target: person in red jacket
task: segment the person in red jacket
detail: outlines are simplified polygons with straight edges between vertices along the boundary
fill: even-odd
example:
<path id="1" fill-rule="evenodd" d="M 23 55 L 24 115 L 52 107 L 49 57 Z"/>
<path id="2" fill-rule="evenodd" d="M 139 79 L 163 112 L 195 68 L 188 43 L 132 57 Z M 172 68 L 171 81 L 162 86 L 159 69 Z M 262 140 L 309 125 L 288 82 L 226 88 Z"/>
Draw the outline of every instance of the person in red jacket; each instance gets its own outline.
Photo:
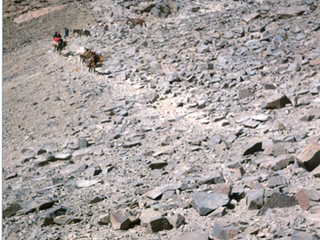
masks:
<path id="1" fill-rule="evenodd" d="M 64 41 L 62 38 L 60 33 L 59 32 L 55 32 L 54 36 L 53 34 L 53 39 L 54 41 L 59 43 L 61 40 L 61 42 Z"/>

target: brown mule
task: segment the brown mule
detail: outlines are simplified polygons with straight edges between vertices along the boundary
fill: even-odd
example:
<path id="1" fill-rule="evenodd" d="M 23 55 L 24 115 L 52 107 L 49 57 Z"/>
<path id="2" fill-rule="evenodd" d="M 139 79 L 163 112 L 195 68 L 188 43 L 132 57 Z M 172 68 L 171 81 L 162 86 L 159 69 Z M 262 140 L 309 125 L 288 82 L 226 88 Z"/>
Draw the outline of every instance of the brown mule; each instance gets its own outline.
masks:
<path id="1" fill-rule="evenodd" d="M 143 26 L 144 24 L 146 28 L 147 26 L 145 22 L 142 18 L 136 17 L 138 18 L 131 18 L 127 17 L 126 22 L 126 24 L 131 23 L 131 24 L 134 28 L 136 25 L 140 25 L 141 28 Z"/>

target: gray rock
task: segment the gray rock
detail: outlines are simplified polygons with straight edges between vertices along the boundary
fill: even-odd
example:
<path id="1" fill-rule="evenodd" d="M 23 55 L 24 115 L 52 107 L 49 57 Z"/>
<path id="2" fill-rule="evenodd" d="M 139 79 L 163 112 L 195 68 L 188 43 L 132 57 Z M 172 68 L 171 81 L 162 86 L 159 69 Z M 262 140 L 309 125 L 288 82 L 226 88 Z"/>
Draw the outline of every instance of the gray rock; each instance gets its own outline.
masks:
<path id="1" fill-rule="evenodd" d="M 170 223 L 173 227 L 174 228 L 179 228 L 181 226 L 186 224 L 185 219 L 182 215 L 178 213 L 179 214 L 176 214 L 172 216 L 168 216 L 167 218 Z"/>
<path id="2" fill-rule="evenodd" d="M 108 225 L 110 222 L 110 215 L 108 214 L 102 214 L 104 215 L 100 215 L 98 218 L 98 224 L 101 225 Z"/>
<path id="3" fill-rule="evenodd" d="M 6 180 L 12 179 L 18 177 L 18 175 L 15 171 L 14 173 L 8 174 L 5 179 Z"/>
<path id="4" fill-rule="evenodd" d="M 307 113 L 303 113 L 304 115 L 299 119 L 302 121 L 313 121 L 320 118 L 320 109 L 314 108 L 310 108 L 312 109 L 309 109 Z"/>
<path id="5" fill-rule="evenodd" d="M 320 165 L 320 145 L 317 144 L 313 142 L 310 142 L 297 156 L 297 162 L 299 166 L 304 168 L 308 171 L 312 171 L 313 170 Z"/>
<path id="6" fill-rule="evenodd" d="M 160 217 L 156 218 L 152 218 L 148 224 L 147 227 L 147 231 L 151 233 L 154 233 L 165 230 L 171 230 L 173 227 L 170 223 L 166 217 Z"/>
<path id="7" fill-rule="evenodd" d="M 102 183 L 102 181 L 100 180 L 96 180 L 96 179 L 94 180 L 80 180 L 76 181 L 75 185 L 77 188 L 81 188 L 88 187 L 92 186 L 98 183 Z"/>
<path id="8" fill-rule="evenodd" d="M 252 120 L 247 120 L 243 122 L 243 126 L 245 127 L 252 128 L 256 128 L 260 123 L 256 121 Z"/>
<path id="9" fill-rule="evenodd" d="M 227 214 L 227 210 L 226 207 L 220 207 L 218 208 L 208 215 L 207 217 L 211 219 L 220 218 L 226 215 Z"/>
<path id="10" fill-rule="evenodd" d="M 55 161 L 56 160 L 67 160 L 71 159 L 72 155 L 70 154 L 65 154 L 61 153 L 54 156 Z M 49 159 L 48 161 L 50 161 Z"/>
<path id="11" fill-rule="evenodd" d="M 291 207 L 297 205 L 298 201 L 296 199 L 292 198 L 287 195 L 275 192 L 271 196 L 262 207 L 257 214 L 258 215 L 264 215 L 265 213 L 268 209 L 277 208 L 282 208 Z"/>
<path id="12" fill-rule="evenodd" d="M 249 14 L 243 17 L 243 21 L 245 21 L 247 23 L 253 20 L 254 19 L 258 18 L 260 15 L 260 13 L 256 12 Z"/>
<path id="13" fill-rule="evenodd" d="M 258 189 L 256 190 L 249 190 L 246 195 L 246 203 L 248 207 L 249 211 L 250 210 L 260 209 L 263 206 L 264 202 L 264 189 Z"/>
<path id="14" fill-rule="evenodd" d="M 119 213 L 111 213 L 110 216 L 110 222 L 112 226 L 115 230 L 125 230 L 129 228 L 131 222 L 129 218 Z"/>
<path id="15" fill-rule="evenodd" d="M 70 169 L 68 173 L 70 174 L 81 173 L 85 171 L 88 166 L 86 165 L 88 164 L 83 163 L 85 164 L 82 164 L 71 169 Z"/>
<path id="16" fill-rule="evenodd" d="M 124 149 L 125 148 L 131 148 L 136 146 L 140 146 L 143 144 L 139 141 L 135 141 L 133 142 L 125 143 L 122 145 Z"/>
<path id="17" fill-rule="evenodd" d="M 253 96 L 253 92 L 252 89 L 240 89 L 239 91 L 239 95 L 238 93 L 240 99 L 248 98 L 249 97 Z"/>
<path id="18" fill-rule="evenodd" d="M 224 240 L 228 240 L 229 238 L 226 231 L 216 222 L 214 222 L 212 230 L 212 236 L 213 236 L 218 239 Z"/>
<path id="19" fill-rule="evenodd" d="M 261 168 L 276 170 L 274 171 L 280 170 L 287 167 L 289 164 L 294 163 L 295 159 L 296 158 L 292 155 L 284 155 L 286 156 L 281 156 L 274 158 L 263 160 L 260 164 L 260 168 L 263 169 Z"/>
<path id="20" fill-rule="evenodd" d="M 291 17 L 302 15 L 306 10 L 307 12 L 307 7 L 305 6 L 293 6 L 291 7 L 279 8 L 277 12 L 278 16 L 282 19 L 293 18 Z"/>
<path id="21" fill-rule="evenodd" d="M 255 152 L 262 151 L 262 142 L 253 142 L 247 145 L 249 146 L 246 147 L 244 152 L 243 153 L 244 156 L 254 154 Z"/>
<path id="22" fill-rule="evenodd" d="M 269 188 L 273 188 L 279 186 L 287 186 L 288 184 L 288 182 L 286 178 L 282 176 L 271 176 L 269 179 Z"/>
<path id="23" fill-rule="evenodd" d="M 34 221 L 35 222 L 36 222 L 42 226 L 46 226 L 52 224 L 53 224 L 53 219 L 58 216 L 65 215 L 67 211 L 71 211 L 71 209 L 67 207 L 63 206 L 60 205 L 49 209 L 42 213 L 35 216 Z"/>
<path id="24" fill-rule="evenodd" d="M 168 165 L 168 163 L 166 162 L 152 162 L 154 163 L 150 163 L 148 166 L 148 168 L 153 169 L 161 169 Z"/>
<path id="25" fill-rule="evenodd" d="M 80 148 L 84 148 L 88 147 L 88 143 L 86 139 L 79 139 L 79 146 Z"/>
<path id="26" fill-rule="evenodd" d="M 92 204 L 97 203 L 103 201 L 106 197 L 102 195 L 98 195 L 100 196 L 97 196 L 90 200 L 89 203 Z"/>
<path id="27" fill-rule="evenodd" d="M 13 204 L 12 204 L 8 207 L 4 209 L 2 214 L 3 216 L 3 218 L 14 216 L 18 211 L 22 209 L 23 208 L 19 205 L 21 204 L 15 203 Z"/>
<path id="28" fill-rule="evenodd" d="M 198 182 L 199 185 L 208 184 L 214 184 L 221 183 L 225 182 L 225 180 L 222 172 L 214 172 L 209 175 L 211 176 L 208 176 L 201 178 Z"/>
<path id="29" fill-rule="evenodd" d="M 176 190 L 180 188 L 180 186 L 176 184 L 172 183 L 165 185 L 161 187 L 156 188 L 145 193 L 146 196 L 151 199 L 155 200 L 162 196 L 162 194 L 166 191 L 172 190 Z"/>
<path id="30" fill-rule="evenodd" d="M 77 223 L 81 221 L 81 219 L 79 218 L 74 217 L 70 216 L 62 215 L 63 216 L 58 216 L 53 219 L 53 221 L 55 224 L 62 225 Z"/>
<path id="31" fill-rule="evenodd" d="M 200 216 L 205 216 L 207 215 L 216 209 L 227 204 L 229 202 L 229 198 L 227 195 L 219 193 L 212 193 L 200 192 L 196 192 L 192 194 L 193 201 L 192 203 L 193 207 L 197 210 Z"/>
<path id="32" fill-rule="evenodd" d="M 161 213 L 150 208 L 142 210 L 140 217 L 141 223 L 142 226 L 146 226 L 150 221 L 151 219 L 161 217 Z"/>
<path id="33" fill-rule="evenodd" d="M 292 235 L 291 238 L 291 240 L 319 240 L 320 238 L 320 236 L 319 235 L 314 233 L 310 233 L 299 231 L 297 231 L 295 230 Z"/>
<path id="34" fill-rule="evenodd" d="M 261 104 L 262 109 L 270 109 L 279 108 L 277 109 L 284 107 L 287 103 L 291 103 L 288 97 L 282 93 L 278 93 L 270 97 L 264 102 L 263 101 L 262 106 Z"/>

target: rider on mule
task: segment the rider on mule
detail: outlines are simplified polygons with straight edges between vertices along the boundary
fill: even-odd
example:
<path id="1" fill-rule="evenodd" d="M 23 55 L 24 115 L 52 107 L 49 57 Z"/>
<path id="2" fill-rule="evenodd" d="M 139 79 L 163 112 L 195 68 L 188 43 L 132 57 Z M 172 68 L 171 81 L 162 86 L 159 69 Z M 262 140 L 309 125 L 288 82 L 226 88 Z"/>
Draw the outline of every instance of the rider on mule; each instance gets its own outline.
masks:
<path id="1" fill-rule="evenodd" d="M 62 39 L 61 34 L 59 32 L 55 32 L 55 34 L 53 36 L 53 40 L 58 43 L 66 40 Z"/>

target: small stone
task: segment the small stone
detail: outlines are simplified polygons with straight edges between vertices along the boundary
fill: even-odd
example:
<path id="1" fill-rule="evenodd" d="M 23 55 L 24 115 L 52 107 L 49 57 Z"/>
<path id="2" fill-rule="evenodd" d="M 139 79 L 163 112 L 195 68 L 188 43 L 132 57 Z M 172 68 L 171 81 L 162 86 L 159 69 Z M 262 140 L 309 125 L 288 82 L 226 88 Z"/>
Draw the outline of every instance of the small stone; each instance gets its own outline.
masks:
<path id="1" fill-rule="evenodd" d="M 58 216 L 65 215 L 67 211 L 71 211 L 71 209 L 67 207 L 63 206 L 60 205 L 49 209 L 42 213 L 36 216 L 34 219 L 35 222 L 38 222 L 39 225 L 44 226 L 51 224 L 53 224 L 53 219 Z"/>
<path id="2" fill-rule="evenodd" d="M 111 213 L 110 216 L 110 222 L 112 226 L 115 230 L 125 230 L 129 228 L 131 222 L 129 218 L 121 214 L 117 213 Z"/>
<path id="3" fill-rule="evenodd" d="M 315 233 L 311 233 L 299 231 L 294 231 L 292 235 L 291 236 L 291 240 L 316 240 L 320 239 L 320 236 L 319 235 Z"/>
<path id="4" fill-rule="evenodd" d="M 279 186 L 287 186 L 288 184 L 288 183 L 287 179 L 282 176 L 271 176 L 269 179 L 269 188 L 273 188 Z"/>
<path id="5" fill-rule="evenodd" d="M 270 84 L 266 83 L 268 84 L 264 84 L 265 89 L 267 90 L 271 90 L 276 89 L 276 86 L 274 84 Z"/>
<path id="6" fill-rule="evenodd" d="M 168 220 L 173 227 L 174 228 L 179 228 L 181 226 L 186 224 L 185 219 L 182 215 L 178 213 L 179 214 L 176 214 L 172 216 L 167 217 Z"/>
<path id="7" fill-rule="evenodd" d="M 218 208 L 208 215 L 207 217 L 211 219 L 218 218 L 220 218 L 226 215 L 227 214 L 227 210 L 226 207 L 220 207 Z"/>
<path id="8" fill-rule="evenodd" d="M 13 204 L 8 207 L 4 209 L 2 215 L 3 213 L 3 218 L 14 216 L 18 211 L 22 209 L 22 207 L 17 203 L 15 203 Z"/>
<path id="9" fill-rule="evenodd" d="M 125 143 L 122 145 L 124 149 L 125 148 L 131 148 L 137 146 L 141 146 L 142 144 L 142 143 L 138 141 L 134 141 L 136 142 Z"/>
<path id="10" fill-rule="evenodd" d="M 225 180 L 223 176 L 223 173 L 221 172 L 215 172 L 211 173 L 211 176 L 204 177 L 198 181 L 198 185 L 209 184 L 214 184 L 221 183 L 225 182 Z"/>
<path id="11" fill-rule="evenodd" d="M 54 218 L 53 222 L 56 224 L 60 225 L 64 225 L 74 223 L 80 222 L 81 220 L 82 219 L 71 217 L 72 216 L 63 215 L 62 216 L 58 216 Z"/>
<path id="12" fill-rule="evenodd" d="M 12 179 L 17 177 L 19 175 L 15 172 L 13 173 L 12 173 L 6 176 L 5 180 L 7 180 Z"/>
<path id="13" fill-rule="evenodd" d="M 239 90 L 239 98 L 242 99 L 247 98 L 253 96 L 253 92 L 252 89 L 243 89 Z"/>
<path id="14" fill-rule="evenodd" d="M 264 189 L 259 189 L 255 190 L 250 190 L 247 192 L 246 199 L 246 203 L 248 207 L 249 211 L 250 210 L 260 209 L 263 205 L 264 201 Z"/>
<path id="15" fill-rule="evenodd" d="M 110 216 L 109 214 L 105 214 L 98 217 L 98 224 L 101 225 L 108 225 L 110 222 Z"/>
<path id="16" fill-rule="evenodd" d="M 151 219 L 147 226 L 148 233 L 149 232 L 154 233 L 165 230 L 171 230 L 173 227 L 170 223 L 166 217 L 157 217 L 159 218 L 155 218 Z"/>
<path id="17" fill-rule="evenodd" d="M 97 203 L 103 201 L 106 197 L 102 195 L 98 195 L 100 196 L 97 196 L 89 201 L 90 205 L 91 204 Z"/>
<path id="18" fill-rule="evenodd" d="M 280 18 L 283 19 L 292 18 L 290 17 L 298 16 L 302 15 L 306 10 L 307 12 L 307 7 L 304 5 L 300 6 L 296 6 L 281 8 L 278 9 L 277 13 Z"/>
<path id="19" fill-rule="evenodd" d="M 246 121 L 245 121 L 242 123 L 244 127 L 251 128 L 256 128 L 260 123 L 257 121 L 252 120 L 248 120 Z"/>
<path id="20" fill-rule="evenodd" d="M 198 212 L 200 216 L 205 216 L 207 215 L 216 209 L 227 204 L 229 202 L 229 198 L 226 194 L 216 193 L 196 192 L 192 195 L 193 200 L 192 204 L 193 206 Z"/>
<path id="21" fill-rule="evenodd" d="M 82 164 L 71 169 L 71 171 L 70 169 L 68 173 L 71 174 L 81 173 L 85 171 L 88 166 L 86 165 L 88 164 L 83 163 L 85 164 Z"/>
<path id="22" fill-rule="evenodd" d="M 298 202 L 296 199 L 292 198 L 289 196 L 288 195 L 276 192 L 274 192 L 259 211 L 257 214 L 258 215 L 264 215 L 265 213 L 268 209 L 277 208 L 284 208 L 289 207 L 296 206 Z"/>
<path id="23" fill-rule="evenodd" d="M 302 209 L 306 211 L 307 210 L 309 209 L 311 205 L 309 199 L 309 198 L 305 191 L 303 190 L 305 189 L 301 189 L 301 190 L 298 191 L 300 192 L 297 192 L 295 197 L 298 201 L 299 204 Z"/>
<path id="24" fill-rule="evenodd" d="M 256 12 L 252 13 L 243 17 L 243 20 L 247 23 L 260 16 L 260 13 Z"/>
<path id="25" fill-rule="evenodd" d="M 320 216 L 320 206 L 312 206 L 309 208 L 309 212 L 312 214 L 315 214 L 319 216 Z"/>
<path id="26" fill-rule="evenodd" d="M 175 126 L 175 131 L 178 132 L 186 132 L 188 129 L 185 125 L 181 124 L 179 124 Z"/>
<path id="27" fill-rule="evenodd" d="M 154 163 L 150 163 L 148 166 L 149 168 L 153 170 L 154 169 L 161 169 L 168 165 L 168 163 L 166 162 L 152 162 Z"/>
<path id="28" fill-rule="evenodd" d="M 216 239 L 227 240 L 229 239 L 228 236 L 227 232 L 216 222 L 214 222 L 212 230 L 212 237 L 213 235 Z"/>
<path id="29" fill-rule="evenodd" d="M 161 216 L 160 212 L 154 210 L 150 208 L 142 210 L 140 217 L 141 223 L 141 225 L 145 226 L 149 223 L 152 218 L 156 218 L 161 217 Z"/>
<path id="30" fill-rule="evenodd" d="M 310 65 L 313 66 L 320 64 L 320 56 L 315 59 L 311 61 L 310 60 Z"/>
<path id="31" fill-rule="evenodd" d="M 88 147 L 88 143 L 86 139 L 79 139 L 78 142 L 79 142 L 79 146 L 80 148 L 84 148 Z"/>
<path id="32" fill-rule="evenodd" d="M 271 109 L 278 108 L 278 109 L 283 107 L 288 103 L 290 103 L 290 101 L 287 96 L 281 93 L 279 93 L 269 97 L 264 103 L 263 101 L 262 106 L 261 104 L 262 109 Z"/>
<path id="33" fill-rule="evenodd" d="M 55 160 L 67 160 L 71 159 L 72 155 L 70 154 L 65 154 L 62 153 L 58 154 L 55 156 L 54 157 Z"/>
<path id="34" fill-rule="evenodd" d="M 158 199 L 165 191 L 171 190 L 175 190 L 180 188 L 181 187 L 176 184 L 173 183 L 169 184 L 168 184 L 149 191 L 144 194 L 149 198 L 153 199 L 154 200 Z"/>
<path id="35" fill-rule="evenodd" d="M 269 120 L 270 118 L 270 116 L 266 115 L 255 115 L 257 116 L 253 116 L 252 119 L 260 122 L 265 122 Z"/>
<path id="36" fill-rule="evenodd" d="M 308 171 L 312 171 L 313 170 L 320 165 L 320 145 L 316 144 L 315 142 L 311 142 L 305 147 L 297 157 L 297 162 L 299 166 L 304 168 Z"/>
<path id="37" fill-rule="evenodd" d="M 315 168 L 312 172 L 313 176 L 317 178 L 320 178 L 320 164 L 319 166 Z"/>
<path id="38" fill-rule="evenodd" d="M 245 150 L 243 154 L 244 156 L 246 155 L 250 155 L 256 153 L 254 152 L 262 151 L 262 143 L 261 141 L 259 142 L 254 142 L 250 144 L 246 147 L 245 146 Z"/>

